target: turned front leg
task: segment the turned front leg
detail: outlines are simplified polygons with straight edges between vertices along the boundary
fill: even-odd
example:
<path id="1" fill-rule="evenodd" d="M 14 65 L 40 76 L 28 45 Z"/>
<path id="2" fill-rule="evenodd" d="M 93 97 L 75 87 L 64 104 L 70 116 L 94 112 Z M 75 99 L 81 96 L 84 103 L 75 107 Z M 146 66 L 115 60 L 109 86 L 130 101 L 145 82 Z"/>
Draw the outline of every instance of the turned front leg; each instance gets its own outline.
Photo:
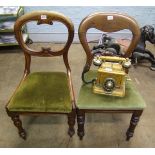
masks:
<path id="1" fill-rule="evenodd" d="M 26 133 L 22 126 L 22 123 L 19 117 L 19 115 L 12 115 L 11 118 L 14 123 L 14 124 L 17 128 L 18 130 L 19 136 L 25 140 L 26 140 Z"/>
<path id="2" fill-rule="evenodd" d="M 18 130 L 19 136 L 25 140 L 26 140 L 26 133 L 22 126 L 22 123 L 20 119 L 18 114 L 16 113 L 10 112 L 6 107 L 6 111 L 9 117 L 11 117 L 12 120 L 14 124 L 17 128 Z"/>
<path id="3" fill-rule="evenodd" d="M 141 115 L 143 111 L 141 110 L 133 112 L 130 123 L 130 125 L 126 133 L 126 137 L 127 135 L 126 140 L 129 141 L 131 137 L 133 137 L 134 132 L 135 128 L 137 125 L 139 121 Z"/>
<path id="4" fill-rule="evenodd" d="M 85 119 L 85 115 L 84 111 L 77 109 L 77 118 L 78 128 L 77 133 L 81 141 L 83 139 L 84 133 L 84 127 Z"/>
<path id="5" fill-rule="evenodd" d="M 74 109 L 72 112 L 68 114 L 68 124 L 69 126 L 68 133 L 71 138 L 75 133 L 74 126 L 75 124 L 76 112 Z"/>

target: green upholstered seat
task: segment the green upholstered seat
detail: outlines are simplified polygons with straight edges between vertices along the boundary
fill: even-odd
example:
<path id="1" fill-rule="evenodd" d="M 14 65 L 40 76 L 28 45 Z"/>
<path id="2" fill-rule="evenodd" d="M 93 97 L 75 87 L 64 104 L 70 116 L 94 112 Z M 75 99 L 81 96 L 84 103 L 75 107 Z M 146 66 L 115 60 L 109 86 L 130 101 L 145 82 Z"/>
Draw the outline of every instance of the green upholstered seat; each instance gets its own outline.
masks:
<path id="1" fill-rule="evenodd" d="M 80 109 L 88 109 L 107 110 L 139 110 L 144 109 L 145 105 L 145 103 L 141 96 L 138 92 L 134 85 L 133 85 L 131 80 L 126 82 L 126 93 L 125 97 L 118 97 L 108 96 L 100 94 L 94 94 L 92 91 L 92 84 L 83 84 L 81 87 L 77 103 L 77 107 Z M 88 71 L 90 72 L 86 73 L 86 77 L 87 79 L 91 79 L 94 77 L 96 77 L 96 71 Z"/>
<path id="2" fill-rule="evenodd" d="M 32 112 L 56 112 L 67 113 L 71 112 L 72 108 L 71 101 L 70 93 L 68 85 L 68 81 L 66 73 L 60 72 L 36 72 L 28 75 L 26 79 L 22 82 L 20 86 L 15 93 L 11 99 L 7 107 L 8 107 L 9 111 L 13 111 Z"/>

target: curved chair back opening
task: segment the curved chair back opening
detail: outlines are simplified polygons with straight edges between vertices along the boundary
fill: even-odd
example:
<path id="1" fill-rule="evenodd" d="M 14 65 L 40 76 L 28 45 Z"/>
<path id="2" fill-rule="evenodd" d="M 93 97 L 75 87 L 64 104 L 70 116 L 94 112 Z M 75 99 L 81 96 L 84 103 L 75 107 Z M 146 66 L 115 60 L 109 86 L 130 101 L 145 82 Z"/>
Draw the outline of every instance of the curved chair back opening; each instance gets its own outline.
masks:
<path id="1" fill-rule="evenodd" d="M 15 22 L 14 28 L 15 36 L 19 44 L 23 50 L 25 55 L 26 65 L 25 63 L 26 72 L 30 72 L 30 66 L 31 56 L 50 57 L 63 55 L 65 65 L 68 71 L 70 68 L 68 61 L 68 51 L 73 40 L 74 34 L 74 27 L 72 21 L 67 17 L 62 14 L 57 12 L 41 11 L 36 11 L 34 12 L 28 13 L 24 15 L 17 19 L 16 24 Z M 67 28 L 68 32 L 68 37 L 65 46 L 60 50 L 56 51 L 52 51 L 51 48 L 43 47 L 42 48 L 40 51 L 34 50 L 28 47 L 24 41 L 22 35 L 22 27 L 27 23 L 32 21 L 36 21 L 37 23 L 37 25 L 46 24 L 53 25 L 53 22 L 59 22 L 63 24 Z"/>
<path id="2" fill-rule="evenodd" d="M 85 68 L 88 71 L 91 65 L 93 56 L 89 47 L 86 35 L 88 29 L 93 28 L 94 28 L 101 31 L 108 32 L 114 32 L 126 29 L 130 30 L 132 33 L 132 38 L 131 42 L 123 57 L 129 57 L 133 51 L 137 44 L 139 40 L 140 36 L 140 30 L 138 25 L 136 21 L 132 18 L 124 14 L 114 13 L 108 13 L 98 12 L 100 13 L 95 13 L 90 15 L 83 19 L 79 27 L 79 31 L 78 32 L 80 41 L 86 53 L 87 57 L 87 62 Z"/>

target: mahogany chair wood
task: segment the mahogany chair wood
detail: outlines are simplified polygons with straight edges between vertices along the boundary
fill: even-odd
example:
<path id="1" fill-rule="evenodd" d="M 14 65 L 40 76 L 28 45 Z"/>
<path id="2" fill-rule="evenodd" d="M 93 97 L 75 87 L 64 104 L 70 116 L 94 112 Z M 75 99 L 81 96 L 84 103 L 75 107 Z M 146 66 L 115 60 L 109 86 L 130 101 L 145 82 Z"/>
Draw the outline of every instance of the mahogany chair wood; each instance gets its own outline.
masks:
<path id="1" fill-rule="evenodd" d="M 73 88 L 71 75 L 71 71 L 68 60 L 68 53 L 69 49 L 74 37 L 74 27 L 72 21 L 67 17 L 62 14 L 56 12 L 42 11 L 36 11 L 34 12 L 28 13 L 20 17 L 15 23 L 14 28 L 15 36 L 24 53 L 25 57 L 25 67 L 24 74 L 20 83 L 6 106 L 6 110 L 9 117 L 10 116 L 15 126 L 17 127 L 19 135 L 24 139 L 26 139 L 26 132 L 22 126 L 22 122 L 19 117 L 21 115 L 31 115 L 52 114 L 66 114 L 68 117 L 68 124 L 69 126 L 68 133 L 71 137 L 75 134 L 74 127 L 76 114 L 75 105 L 75 100 Z M 52 51 L 50 48 L 42 47 L 42 50 L 38 51 L 30 48 L 24 43 L 22 36 L 22 29 L 21 31 L 23 25 L 31 21 L 36 21 L 38 25 L 43 24 L 48 24 L 52 25 L 54 21 L 59 22 L 67 27 L 68 31 L 68 37 L 67 41 L 65 45 L 62 50 L 56 51 Z M 62 72 L 36 72 L 30 73 L 31 56 L 48 57 L 62 56 L 63 58 L 66 69 L 66 71 Z"/>
<path id="2" fill-rule="evenodd" d="M 102 94 L 94 94 L 92 90 L 92 82 L 93 80 L 96 76 L 96 71 L 90 69 L 92 62 L 93 58 L 93 54 L 92 54 L 88 44 L 86 34 L 88 30 L 88 29 L 93 28 L 106 32 L 114 32 L 119 31 L 125 29 L 127 29 L 131 31 L 133 36 L 130 44 L 127 50 L 122 55 L 122 57 L 129 57 L 136 46 L 138 42 L 140 36 L 140 32 L 139 27 L 136 21 L 132 18 L 124 14 L 114 13 L 108 13 L 98 12 L 100 13 L 95 13 L 90 15 L 83 19 L 79 27 L 79 38 L 82 45 L 86 54 L 86 63 L 83 70 L 82 75 L 83 84 L 81 87 L 78 98 L 77 103 L 77 111 L 78 135 L 80 139 L 82 139 L 84 135 L 85 112 L 86 113 L 103 113 L 101 112 L 110 113 L 132 113 L 132 117 L 130 123 L 130 125 L 126 133 L 126 140 L 129 140 L 133 135 L 136 126 L 142 113 L 144 108 L 145 108 L 145 103 L 141 96 L 138 92 L 137 90 L 132 83 L 132 81 L 128 81 L 126 85 L 126 93 L 125 97 L 121 98 L 117 97 L 101 95 Z M 85 79 L 89 79 L 89 83 Z"/>

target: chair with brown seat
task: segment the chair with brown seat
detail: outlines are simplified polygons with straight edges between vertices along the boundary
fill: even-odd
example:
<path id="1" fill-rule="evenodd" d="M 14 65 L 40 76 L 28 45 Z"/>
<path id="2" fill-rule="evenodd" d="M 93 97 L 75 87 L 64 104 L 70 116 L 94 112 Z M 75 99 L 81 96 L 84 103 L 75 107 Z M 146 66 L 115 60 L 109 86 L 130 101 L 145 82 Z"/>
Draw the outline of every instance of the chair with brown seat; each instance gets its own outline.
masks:
<path id="1" fill-rule="evenodd" d="M 118 113 L 132 113 L 132 117 L 130 123 L 130 125 L 126 133 L 127 138 L 125 139 L 129 140 L 133 135 L 135 127 L 137 124 L 145 106 L 144 100 L 143 100 L 141 96 L 133 85 L 131 80 L 126 82 L 126 93 L 125 97 L 108 96 L 101 94 L 97 94 L 93 93 L 92 88 L 93 79 L 95 79 L 97 75 L 95 70 L 90 70 L 93 58 L 93 54 L 90 49 L 87 41 L 86 34 L 88 30 L 88 29 L 93 28 L 106 32 L 114 32 L 119 31 L 125 29 L 127 29 L 131 31 L 133 36 L 130 44 L 127 50 L 122 55 L 122 57 L 128 58 L 129 57 L 136 46 L 140 36 L 140 31 L 136 21 L 132 18 L 126 15 L 117 13 L 106 13 L 98 12 L 100 13 L 95 13 L 90 15 L 83 19 L 79 27 L 79 38 L 82 45 L 86 54 L 86 63 L 84 67 L 82 75 L 82 79 L 84 83 L 81 87 L 79 94 L 79 96 L 77 102 L 77 112 L 78 132 L 78 136 L 82 139 L 84 135 L 84 133 L 85 113 L 90 112 L 97 113 L 95 112 Z"/>
<path id="2" fill-rule="evenodd" d="M 44 114 L 66 114 L 68 117 L 68 122 L 69 128 L 68 133 L 71 137 L 75 133 L 74 129 L 75 119 L 76 114 L 75 113 L 75 101 L 72 83 L 71 75 L 71 71 L 68 60 L 68 53 L 69 49 L 74 37 L 74 27 L 72 21 L 67 17 L 62 14 L 56 12 L 40 11 L 29 13 L 20 17 L 16 22 L 14 28 L 15 35 L 18 42 L 24 52 L 25 58 L 25 68 L 23 77 L 19 85 L 6 106 L 6 110 L 8 114 L 11 118 L 15 125 L 18 129 L 19 135 L 24 139 L 26 139 L 26 133 L 22 126 L 22 123 L 18 115 L 29 115 L 33 114 L 37 115 Z M 62 50 L 56 51 L 52 51 L 50 48 L 42 47 L 42 50 L 38 51 L 30 48 L 24 43 L 22 36 L 22 26 L 26 23 L 31 21 L 37 21 L 37 24 L 48 24 L 52 25 L 55 21 L 61 23 L 67 27 L 68 31 L 68 37 L 67 41 L 65 45 Z M 30 73 L 31 56 L 48 57 L 63 56 L 64 63 L 67 71 L 61 72 L 36 72 Z"/>

